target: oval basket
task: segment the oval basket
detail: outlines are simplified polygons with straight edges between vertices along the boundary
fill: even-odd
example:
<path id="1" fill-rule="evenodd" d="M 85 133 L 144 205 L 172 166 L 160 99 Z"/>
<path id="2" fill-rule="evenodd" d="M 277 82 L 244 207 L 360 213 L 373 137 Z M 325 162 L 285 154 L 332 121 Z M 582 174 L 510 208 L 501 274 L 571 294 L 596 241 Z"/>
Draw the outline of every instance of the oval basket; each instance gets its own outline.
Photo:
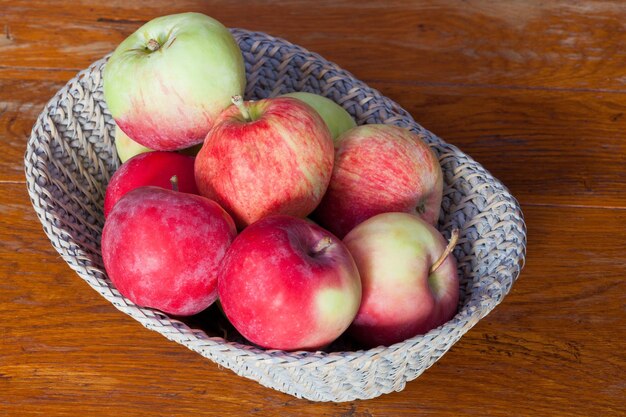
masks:
<path id="1" fill-rule="evenodd" d="M 77 274 L 117 308 L 137 320 L 147 328 L 158 332 L 240 375 L 257 381 L 262 385 L 302 398 L 318 401 L 346 401 L 371 398 L 404 388 L 406 382 L 415 379 L 441 357 L 459 338 L 492 310 L 510 290 L 524 263 L 526 236 L 525 226 L 519 205 L 505 187 L 471 158 L 423 128 L 401 107 L 343 70 L 319 56 L 284 40 L 239 29 L 232 29 L 244 55 L 248 82 L 245 94 L 247 99 L 258 99 L 295 91 L 314 92 L 330 98 L 344 107 L 359 124 L 382 123 L 402 126 L 422 135 L 439 157 L 446 178 L 439 229 L 447 236 L 454 227 L 461 229 L 459 243 L 455 250 L 461 281 L 461 294 L 458 313 L 451 321 L 428 333 L 391 346 L 365 350 L 352 350 L 339 344 L 327 352 L 296 352 L 268 351 L 249 345 L 240 337 L 231 337 L 171 318 L 159 311 L 139 307 L 120 295 L 105 274 L 100 252 L 100 237 L 104 220 L 102 210 L 106 185 L 119 164 L 114 145 L 114 124 L 103 99 L 101 71 L 106 58 L 100 60 L 78 74 L 52 98 L 35 122 L 25 155 L 25 170 L 30 198 L 45 231 L 56 250 Z"/>

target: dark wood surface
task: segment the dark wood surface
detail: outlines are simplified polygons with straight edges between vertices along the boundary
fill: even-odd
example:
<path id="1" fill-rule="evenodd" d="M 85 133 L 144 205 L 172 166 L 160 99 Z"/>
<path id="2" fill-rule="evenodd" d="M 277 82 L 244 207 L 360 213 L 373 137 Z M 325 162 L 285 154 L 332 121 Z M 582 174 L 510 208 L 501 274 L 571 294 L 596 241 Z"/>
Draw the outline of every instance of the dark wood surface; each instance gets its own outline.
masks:
<path id="1" fill-rule="evenodd" d="M 0 1 L 0 388 L 0 416 L 78 415 L 369 416 L 465 415 L 522 416 L 626 416 L 626 168 L 626 3 L 619 1 L 344 1 L 163 1 Z M 31 127 L 46 101 L 79 70 L 106 54 L 143 23 L 156 16 L 184 11 L 202 11 L 229 26 L 268 32 L 323 55 L 402 105 L 424 126 L 472 156 L 506 184 L 522 205 L 528 228 L 528 259 L 520 278 L 502 304 L 464 336 L 439 362 L 400 392 L 365 401 L 336 404 L 308 402 L 259 386 L 148 330 L 115 309 L 83 282 L 51 247 L 29 202 L 23 171 L 23 156 Z"/>

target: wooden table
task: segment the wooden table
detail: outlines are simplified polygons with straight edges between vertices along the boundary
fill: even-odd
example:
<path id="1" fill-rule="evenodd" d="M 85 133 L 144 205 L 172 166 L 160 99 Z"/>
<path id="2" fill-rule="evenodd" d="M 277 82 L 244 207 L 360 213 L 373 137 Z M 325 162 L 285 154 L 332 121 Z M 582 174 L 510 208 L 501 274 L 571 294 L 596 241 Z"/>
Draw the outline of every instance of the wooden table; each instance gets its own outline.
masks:
<path id="1" fill-rule="evenodd" d="M 593 416 L 626 415 L 626 161 L 626 3 L 619 1 L 385 1 L 287 1 L 283 2 L 213 1 L 63 1 L 1 0 L 0 5 L 0 257 L 0 415 L 94 416 L 111 415 L 409 416 L 414 415 Z M 261 387 L 146 329 L 114 308 L 77 277 L 51 247 L 28 200 L 23 170 L 23 156 L 31 127 L 46 101 L 78 71 L 108 52 L 143 23 L 156 16 L 185 11 L 202 11 L 229 26 L 262 31 L 287 39 L 329 59 L 399 103 L 424 126 L 472 156 L 506 184 L 521 203 L 528 227 L 528 258 L 520 278 L 502 304 L 464 336 L 440 361 L 402 391 L 371 400 L 337 404 L 312 403 Z"/>

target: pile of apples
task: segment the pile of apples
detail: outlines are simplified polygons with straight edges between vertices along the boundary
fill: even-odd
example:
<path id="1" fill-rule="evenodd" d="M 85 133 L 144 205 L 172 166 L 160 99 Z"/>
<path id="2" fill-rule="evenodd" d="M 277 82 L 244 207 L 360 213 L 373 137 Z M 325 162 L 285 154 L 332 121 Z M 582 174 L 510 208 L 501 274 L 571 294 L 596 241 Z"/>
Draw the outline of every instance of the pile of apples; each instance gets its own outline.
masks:
<path id="1" fill-rule="evenodd" d="M 225 316 L 246 339 L 262 348 L 288 350 L 321 350 L 346 332 L 363 347 L 390 345 L 442 325 L 454 316 L 460 295 L 456 263 L 451 253 L 457 234 L 448 243 L 436 228 L 443 192 L 442 170 L 435 155 L 418 135 L 398 127 L 376 124 L 358 126 L 347 112 L 332 100 L 312 93 L 297 92 L 256 101 L 242 100 L 246 79 L 242 53 L 229 31 L 216 20 L 196 12 L 154 18 L 121 43 L 103 68 L 104 98 L 117 125 L 116 148 L 123 163 L 111 178 L 106 190 L 101 248 L 106 272 L 121 294 L 138 305 L 155 308 L 175 316 L 191 316 L 204 310 L 218 300 Z"/>

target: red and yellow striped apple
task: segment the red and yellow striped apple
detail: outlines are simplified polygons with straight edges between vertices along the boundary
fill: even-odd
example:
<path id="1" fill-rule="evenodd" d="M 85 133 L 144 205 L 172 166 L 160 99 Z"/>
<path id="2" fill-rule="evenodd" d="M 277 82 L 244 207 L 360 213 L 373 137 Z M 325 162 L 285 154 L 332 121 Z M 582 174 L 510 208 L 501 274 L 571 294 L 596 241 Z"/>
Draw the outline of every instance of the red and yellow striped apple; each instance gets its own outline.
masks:
<path id="1" fill-rule="evenodd" d="M 434 153 L 419 136 L 405 129 L 391 125 L 371 124 L 356 127 L 346 132 L 338 138 L 335 144 L 336 151 L 334 168 L 327 192 L 313 216 L 320 224 L 339 237 L 343 237 L 358 224 L 375 215 L 386 212 L 404 212 L 416 214 L 435 226 L 439 216 L 443 190 L 443 177 L 440 165 Z"/>
<path id="2" fill-rule="evenodd" d="M 227 251 L 218 280 L 218 293 L 224 313 L 237 330 L 250 341 L 265 348 L 288 350 L 313 350 L 326 346 L 341 335 L 352 321 L 358 309 L 361 298 L 361 283 L 355 263 L 345 246 L 339 239 L 308 220 L 282 215 L 268 216 L 249 226 L 240 233 Z"/>
<path id="3" fill-rule="evenodd" d="M 318 205 L 328 185 L 332 171 L 334 155 L 333 144 L 328 128 L 315 110 L 302 101 L 292 98 L 276 98 L 245 102 L 239 97 L 233 99 L 237 104 L 230 107 L 222 113 L 209 133 L 196 159 L 195 170 L 196 182 L 201 194 L 218 202 L 234 219 L 240 229 L 270 214 L 284 214 L 304 218 Z"/>

